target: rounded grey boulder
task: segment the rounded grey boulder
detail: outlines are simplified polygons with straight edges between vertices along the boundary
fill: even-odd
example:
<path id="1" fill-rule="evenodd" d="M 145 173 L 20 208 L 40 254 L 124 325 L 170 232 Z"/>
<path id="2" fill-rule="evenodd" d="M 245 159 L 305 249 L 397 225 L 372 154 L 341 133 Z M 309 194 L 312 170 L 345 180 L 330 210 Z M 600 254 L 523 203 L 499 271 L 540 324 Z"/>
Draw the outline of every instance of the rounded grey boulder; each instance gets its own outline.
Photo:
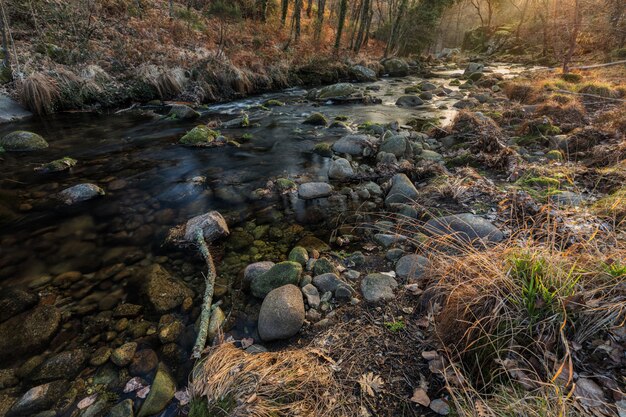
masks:
<path id="1" fill-rule="evenodd" d="M 361 283 L 361 291 L 366 301 L 371 302 L 375 302 L 383 300 L 394 299 L 394 289 L 396 289 L 398 285 L 397 281 L 392 277 L 388 275 L 380 273 L 374 273 L 366 276 Z"/>
<path id="2" fill-rule="evenodd" d="M 396 174 L 392 179 L 392 186 L 385 200 L 385 204 L 388 205 L 394 203 L 409 203 L 418 197 L 418 191 L 408 177 L 404 174 Z"/>
<path id="3" fill-rule="evenodd" d="M 399 97 L 396 102 L 396 105 L 402 107 L 414 107 L 419 106 L 424 104 L 424 102 L 419 96 L 415 95 L 406 95 Z"/>
<path id="4" fill-rule="evenodd" d="M 428 267 L 430 263 L 428 259 L 422 256 L 413 254 L 401 257 L 397 262 L 395 267 L 395 271 L 398 277 L 411 279 L 415 279 L 420 278 L 425 271 Z"/>
<path id="5" fill-rule="evenodd" d="M 330 179 L 334 179 L 341 180 L 350 178 L 355 175 L 353 169 L 351 166 L 349 161 L 343 158 L 339 158 L 332 161 L 329 169 L 328 176 Z"/>
<path id="6" fill-rule="evenodd" d="M 425 231 L 435 236 L 444 236 L 448 235 L 453 236 L 456 240 L 466 243 L 475 243 L 479 241 L 483 243 L 489 242 L 494 243 L 504 240 L 504 234 L 490 222 L 485 219 L 470 213 L 461 213 L 463 214 L 451 215 L 429 220 L 424 226 Z"/>
<path id="7" fill-rule="evenodd" d="M 34 133 L 26 131 L 14 131 L 4 136 L 0 141 L 0 147 L 4 148 L 6 151 L 23 152 L 33 151 L 48 148 L 49 145 L 43 137 Z"/>
<path id="8" fill-rule="evenodd" d="M 332 192 L 332 186 L 329 184 L 321 182 L 312 182 L 303 184 L 299 185 L 298 193 L 300 198 L 306 200 L 325 197 L 329 196 Z"/>
<path id="9" fill-rule="evenodd" d="M 360 134 L 355 134 L 351 135 L 347 135 L 341 138 L 335 142 L 332 146 L 333 151 L 337 153 L 343 154 L 347 154 L 355 156 L 362 156 L 366 150 L 372 148 L 372 137 L 368 135 Z"/>
<path id="10" fill-rule="evenodd" d="M 259 315 L 258 324 L 258 331 L 260 336 L 263 341 L 270 341 L 290 338 L 298 332 L 304 323 L 305 315 L 304 303 L 301 290 L 294 285 L 289 284 L 272 290 L 265 298 L 262 304 Z"/>
<path id="11" fill-rule="evenodd" d="M 69 206 L 75 204 L 92 199 L 98 196 L 105 195 L 104 190 L 98 186 L 94 184 L 88 183 L 78 184 L 74 186 L 68 188 L 62 191 L 58 195 L 59 199 Z"/>

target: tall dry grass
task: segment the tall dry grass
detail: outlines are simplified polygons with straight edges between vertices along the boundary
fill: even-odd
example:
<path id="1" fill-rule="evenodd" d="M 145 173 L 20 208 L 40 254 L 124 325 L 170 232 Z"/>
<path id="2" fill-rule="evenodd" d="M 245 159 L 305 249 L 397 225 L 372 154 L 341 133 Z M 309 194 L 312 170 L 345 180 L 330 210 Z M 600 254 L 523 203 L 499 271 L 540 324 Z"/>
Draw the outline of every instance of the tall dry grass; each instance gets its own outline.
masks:
<path id="1" fill-rule="evenodd" d="M 55 105 L 55 101 L 59 98 L 60 93 L 58 83 L 51 77 L 41 72 L 37 72 L 32 74 L 18 84 L 18 96 L 21 103 L 27 108 L 34 113 L 40 115 L 49 113 L 53 111 Z"/>

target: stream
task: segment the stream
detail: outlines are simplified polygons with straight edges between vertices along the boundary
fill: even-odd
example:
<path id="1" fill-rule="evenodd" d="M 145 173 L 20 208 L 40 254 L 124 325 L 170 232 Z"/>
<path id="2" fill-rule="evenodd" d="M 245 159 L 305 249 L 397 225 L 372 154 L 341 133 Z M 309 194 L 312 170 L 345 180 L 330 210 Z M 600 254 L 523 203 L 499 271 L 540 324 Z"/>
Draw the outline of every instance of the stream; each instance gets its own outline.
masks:
<path id="1" fill-rule="evenodd" d="M 52 307 L 59 318 L 46 316 L 42 326 L 55 328 L 53 334 L 41 336 L 46 329 L 31 330 L 38 341 L 28 344 L 29 330 L 0 344 L 0 367 L 16 377 L 0 377 L 0 392 L 14 397 L 37 385 L 54 380 L 59 375 L 42 373 L 40 363 L 62 352 L 75 352 L 65 361 L 63 378 L 84 380 L 83 384 L 96 392 L 112 392 L 121 399 L 131 396 L 121 389 L 131 376 L 150 378 L 158 362 L 167 363 L 179 386 L 184 386 L 192 363 L 188 359 L 195 336 L 194 325 L 204 287 L 205 264 L 194 251 L 163 245 L 169 230 L 198 215 L 217 209 L 228 221 L 232 236 L 217 243 L 214 249 L 219 279 L 215 294 L 222 299 L 230 334 L 233 338 L 255 337 L 254 321 L 230 311 L 243 310 L 249 301 L 238 285 L 243 266 L 256 261 L 281 261 L 300 238 L 311 233 L 327 243 L 334 220 L 323 205 L 312 215 L 315 204 L 288 195 L 260 199 L 256 191 L 278 178 L 288 178 L 297 182 L 326 181 L 331 159 L 311 152 L 318 142 L 332 143 L 348 133 L 345 129 L 314 126 L 301 123 L 313 112 L 321 112 L 330 120 L 345 115 L 352 129 L 364 122 L 405 124 L 413 118 L 438 119 L 445 125 L 457 113 L 453 106 L 464 94 L 456 86 L 448 97 L 437 97 L 420 107 L 399 107 L 394 104 L 405 88 L 424 80 L 415 76 L 402 78 L 387 78 L 357 86 L 383 101 L 379 104 L 322 105 L 304 99 L 307 90 L 297 88 L 200 108 L 201 118 L 193 121 L 172 121 L 146 111 L 115 114 L 68 113 L 0 125 L 0 137 L 19 129 L 41 134 L 51 146 L 47 149 L 30 153 L 4 153 L 0 158 L 0 293 L 15 310 L 1 311 L 0 321 L 38 306 Z M 154 310 L 138 288 L 145 269 L 157 264 L 194 293 L 192 306 L 186 300 L 173 314 Z M 178 145 L 177 140 L 195 125 L 217 120 L 224 122 L 238 117 L 245 109 L 253 126 L 245 128 L 218 128 L 222 134 L 241 142 L 240 147 L 190 148 Z M 76 205 L 67 207 L 54 198 L 59 191 L 86 181 L 102 187 L 107 195 Z M 148 351 L 130 364 L 130 371 L 106 361 L 111 350 L 129 342 L 137 342 L 138 351 Z M 68 172 L 52 174 L 34 173 L 35 166 L 64 157 L 75 158 L 79 163 Z M 451 75 L 460 71 L 440 68 L 429 82 L 447 86 Z M 500 64 L 490 68 L 510 78 L 525 68 Z M 183 325 L 173 338 L 160 331 L 175 322 Z M 283 101 L 285 105 L 265 110 L 258 106 L 270 99 Z M 354 210 L 364 202 L 350 200 L 342 210 Z M 133 312 L 122 312 L 121 304 L 141 305 Z M 93 358 L 96 349 L 106 357 L 103 363 Z M 28 347 L 22 351 L 10 351 L 13 344 Z"/>

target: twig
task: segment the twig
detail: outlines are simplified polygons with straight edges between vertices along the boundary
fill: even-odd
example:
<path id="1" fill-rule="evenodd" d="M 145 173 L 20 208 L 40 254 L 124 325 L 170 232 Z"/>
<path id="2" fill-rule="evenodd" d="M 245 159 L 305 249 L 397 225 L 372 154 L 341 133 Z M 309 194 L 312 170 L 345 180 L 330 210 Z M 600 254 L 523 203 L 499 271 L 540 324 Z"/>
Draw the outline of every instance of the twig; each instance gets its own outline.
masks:
<path id="1" fill-rule="evenodd" d="M 207 265 L 206 286 L 202 306 L 199 329 L 195 344 L 192 353 L 191 358 L 195 359 L 199 359 L 207 341 L 209 324 L 214 307 L 212 304 L 216 276 L 216 272 L 212 257 L 203 235 L 202 229 L 198 229 L 195 234 L 194 242 L 198 248 Z"/>
<path id="2" fill-rule="evenodd" d="M 556 92 L 564 94 L 578 95 L 588 97 L 607 100 L 612 101 L 622 102 L 626 102 L 626 100 L 622 99 L 615 98 L 609 97 L 605 97 L 598 95 L 586 93 L 579 93 L 573 92 L 566 90 L 557 89 Z"/>

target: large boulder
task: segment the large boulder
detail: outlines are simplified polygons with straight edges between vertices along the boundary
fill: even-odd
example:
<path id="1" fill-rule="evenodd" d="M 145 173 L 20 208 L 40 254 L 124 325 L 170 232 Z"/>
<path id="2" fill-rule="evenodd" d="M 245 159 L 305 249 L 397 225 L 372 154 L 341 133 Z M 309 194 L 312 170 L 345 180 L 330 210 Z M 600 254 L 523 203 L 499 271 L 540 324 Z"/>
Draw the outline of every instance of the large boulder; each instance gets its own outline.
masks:
<path id="1" fill-rule="evenodd" d="M 26 152 L 39 150 L 47 148 L 49 145 L 43 137 L 35 133 L 26 131 L 14 131 L 4 136 L 0 141 L 0 147 L 9 152 Z"/>
<path id="2" fill-rule="evenodd" d="M 369 302 L 376 302 L 395 298 L 394 291 L 398 286 L 397 281 L 389 275 L 380 273 L 374 273 L 366 276 L 361 282 L 361 291 L 365 300 Z"/>
<path id="3" fill-rule="evenodd" d="M 248 287 L 251 283 L 251 282 L 264 273 L 270 270 L 276 263 L 269 261 L 262 261 L 247 265 L 244 271 L 243 276 L 243 280 L 244 286 Z"/>
<path id="4" fill-rule="evenodd" d="M 173 104 L 170 109 L 169 113 L 167 115 L 168 117 L 177 119 L 182 120 L 192 120 L 200 117 L 200 113 L 199 113 L 190 107 L 186 105 L 182 104 Z"/>
<path id="5" fill-rule="evenodd" d="M 380 146 L 379 151 L 393 154 L 397 157 L 401 157 L 405 155 L 407 150 L 407 145 L 408 143 L 406 138 L 400 135 L 394 135 L 385 140 Z"/>
<path id="6" fill-rule="evenodd" d="M 28 354 L 32 355 L 38 353 L 45 348 L 57 332 L 61 322 L 61 312 L 53 306 L 45 305 L 15 316 L 8 320 L 0 324 L 0 364 L 12 359 L 18 358 L 24 354 Z"/>
<path id="7" fill-rule="evenodd" d="M 264 273 L 253 279 L 250 286 L 251 291 L 254 296 L 260 298 L 264 298 L 268 293 L 277 288 L 290 284 L 298 285 L 303 268 L 298 262 L 286 261 L 276 264 Z"/>
<path id="8" fill-rule="evenodd" d="M 332 146 L 334 152 L 342 154 L 347 154 L 355 156 L 361 156 L 367 153 L 366 151 L 371 149 L 373 146 L 373 140 L 374 138 L 368 135 L 360 134 L 351 134 L 343 137 L 336 141 Z"/>
<path id="9" fill-rule="evenodd" d="M 28 391 L 19 399 L 15 402 L 7 414 L 7 417 L 22 417 L 33 416 L 38 413 L 52 408 L 62 399 L 67 392 L 69 385 L 66 380 L 58 380 L 46 384 L 34 387 Z"/>
<path id="10" fill-rule="evenodd" d="M 476 62 L 469 62 L 464 72 L 464 75 L 468 76 L 475 73 L 482 73 L 484 70 L 484 64 Z"/>
<path id="11" fill-rule="evenodd" d="M 405 278 L 411 280 L 420 278 L 429 266 L 430 262 L 427 258 L 416 254 L 411 254 L 402 257 L 398 260 L 395 267 L 395 271 L 398 277 Z"/>
<path id="12" fill-rule="evenodd" d="M 300 185 L 298 189 L 298 194 L 301 199 L 307 200 L 325 197 L 329 196 L 332 192 L 332 187 L 330 184 L 322 182 L 311 182 L 309 183 L 305 183 Z"/>
<path id="13" fill-rule="evenodd" d="M 82 369 L 87 360 L 87 355 L 83 350 L 79 349 L 69 351 L 61 352 L 49 358 L 33 371 L 27 378 L 36 383 L 43 383 L 61 379 L 74 379 Z"/>
<path id="14" fill-rule="evenodd" d="M 492 242 L 493 243 L 502 241 L 504 238 L 504 234 L 490 222 L 483 218 L 470 213 L 459 214 L 446 216 L 429 220 L 424 226 L 425 231 L 430 234 L 436 236 L 452 236 L 457 240 L 464 243 Z"/>
<path id="15" fill-rule="evenodd" d="M 349 161 L 343 158 L 339 158 L 332 161 L 329 169 L 328 176 L 330 179 L 343 180 L 348 179 L 354 176 L 354 172 L 352 167 Z"/>
<path id="16" fill-rule="evenodd" d="M 174 397 L 176 390 L 176 386 L 175 382 L 163 364 L 160 364 L 157 370 L 154 380 L 151 385 L 148 395 L 143 403 L 137 417 L 145 417 L 155 415 L 163 411 Z"/>
<path id="17" fill-rule="evenodd" d="M 318 91 L 316 95 L 317 99 L 323 100 L 335 98 L 340 98 L 349 96 L 355 92 L 356 88 L 352 84 L 348 83 L 339 83 L 324 87 Z"/>
<path id="18" fill-rule="evenodd" d="M 158 264 L 154 264 L 143 270 L 143 281 L 140 290 L 141 294 L 145 297 L 152 309 L 158 313 L 163 313 L 174 309 L 180 306 L 187 297 L 193 297 L 194 293 L 185 283 L 171 276 L 168 271 Z"/>
<path id="19" fill-rule="evenodd" d="M 296 285 L 285 285 L 271 291 L 264 300 L 259 313 L 258 326 L 258 331 L 260 336 L 263 341 L 270 341 L 290 338 L 298 332 L 304 323 L 305 313 L 303 298 L 301 291 Z"/>
<path id="20" fill-rule="evenodd" d="M 105 191 L 97 185 L 89 183 L 83 183 L 68 188 L 58 193 L 58 198 L 66 204 L 68 205 L 72 205 L 92 199 L 99 196 L 105 195 Z"/>
<path id="21" fill-rule="evenodd" d="M 412 203 L 418 196 L 418 191 L 408 177 L 404 174 L 400 173 L 395 175 L 392 179 L 392 186 L 385 200 L 385 204 L 388 205 L 395 203 Z"/>
<path id="22" fill-rule="evenodd" d="M 396 77 L 400 77 L 408 75 L 409 70 L 409 66 L 404 60 L 397 58 L 390 58 L 392 59 L 385 60 L 383 64 L 385 71 L 388 75 Z"/>
<path id="23" fill-rule="evenodd" d="M 313 285 L 319 290 L 321 294 L 328 292 L 334 293 L 336 289 L 339 285 L 343 283 L 335 273 L 330 272 L 315 276 L 312 281 Z"/>
<path id="24" fill-rule="evenodd" d="M 21 105 L 7 96 L 0 93 L 0 124 L 5 123 L 12 122 L 27 118 L 32 116 L 32 113 L 23 108 Z"/>
<path id="25" fill-rule="evenodd" d="M 186 133 L 179 141 L 179 143 L 185 146 L 194 147 L 206 147 L 213 146 L 215 141 L 219 134 L 205 125 L 198 125 Z"/>
<path id="26" fill-rule="evenodd" d="M 23 312 L 34 306 L 38 302 L 39 298 L 37 294 L 33 292 L 29 292 L 21 289 L 13 288 L 6 288 L 1 290 L 0 301 L 0 323 L 5 321 L 13 317 L 18 314 Z"/>
<path id="27" fill-rule="evenodd" d="M 376 81 L 377 77 L 376 72 L 371 69 L 361 65 L 356 65 L 351 68 L 352 75 L 358 82 Z"/>
<path id="28" fill-rule="evenodd" d="M 415 95 L 406 95 L 399 97 L 396 102 L 396 105 L 400 107 L 415 107 L 420 106 L 424 104 L 424 102 L 419 96 Z"/>

